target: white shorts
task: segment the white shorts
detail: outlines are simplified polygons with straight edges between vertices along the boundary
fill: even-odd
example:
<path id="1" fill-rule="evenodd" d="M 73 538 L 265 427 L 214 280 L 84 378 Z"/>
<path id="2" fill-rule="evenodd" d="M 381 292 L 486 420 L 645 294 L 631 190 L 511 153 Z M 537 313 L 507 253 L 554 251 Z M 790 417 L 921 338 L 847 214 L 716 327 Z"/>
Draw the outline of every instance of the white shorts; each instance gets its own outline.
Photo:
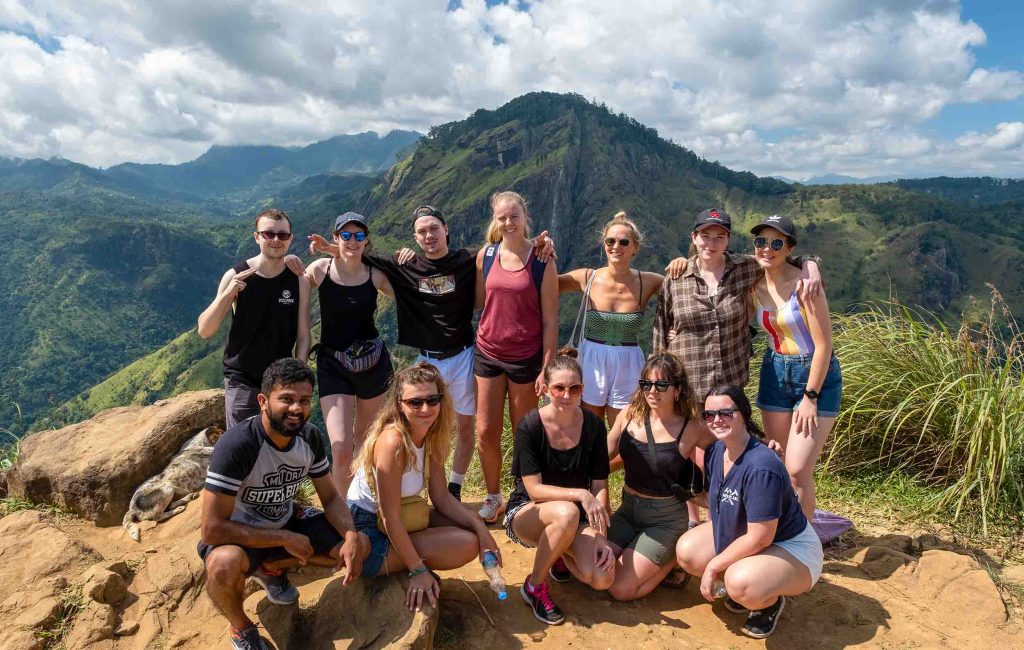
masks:
<path id="1" fill-rule="evenodd" d="M 586 404 L 622 409 L 628 405 L 634 393 L 638 388 L 638 384 L 645 359 L 642 351 L 639 346 L 611 346 L 584 339 L 580 346 L 579 362 L 582 370 L 584 387 L 582 399 Z"/>
<path id="2" fill-rule="evenodd" d="M 792 555 L 809 569 L 812 581 L 812 587 L 819 580 L 823 566 L 823 549 L 817 534 L 809 523 L 804 530 L 795 537 L 785 541 L 775 543 L 772 545 L 783 549 Z"/>
<path id="3" fill-rule="evenodd" d="M 441 360 L 430 359 L 421 355 L 417 356 L 415 363 L 422 361 L 429 363 L 438 369 L 445 381 L 452 400 L 455 411 L 460 415 L 476 415 L 476 385 L 473 371 L 474 351 L 474 346 L 470 346 L 455 356 Z"/>

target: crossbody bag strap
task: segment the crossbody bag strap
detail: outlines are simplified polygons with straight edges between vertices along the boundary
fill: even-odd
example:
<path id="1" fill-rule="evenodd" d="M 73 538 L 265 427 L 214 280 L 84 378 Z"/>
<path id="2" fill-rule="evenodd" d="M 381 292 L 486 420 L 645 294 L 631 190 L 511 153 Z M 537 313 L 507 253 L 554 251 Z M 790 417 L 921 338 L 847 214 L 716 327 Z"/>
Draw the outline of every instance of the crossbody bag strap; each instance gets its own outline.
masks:
<path id="1" fill-rule="evenodd" d="M 590 289 L 597 272 L 595 269 L 591 274 L 589 268 L 586 272 L 588 275 L 584 293 L 577 316 L 569 341 L 569 345 L 578 349 L 585 335 L 585 329 L 586 325 L 585 314 L 588 307 Z M 577 340 L 576 333 L 581 324 L 582 321 L 582 327 L 580 331 L 579 339 Z"/>

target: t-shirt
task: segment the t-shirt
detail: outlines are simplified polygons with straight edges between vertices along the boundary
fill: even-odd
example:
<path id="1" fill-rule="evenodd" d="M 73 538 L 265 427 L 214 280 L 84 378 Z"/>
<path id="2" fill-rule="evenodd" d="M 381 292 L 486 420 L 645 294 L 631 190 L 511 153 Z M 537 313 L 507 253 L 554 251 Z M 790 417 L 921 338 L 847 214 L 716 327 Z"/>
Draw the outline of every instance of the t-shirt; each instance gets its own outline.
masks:
<path id="1" fill-rule="evenodd" d="M 508 509 L 531 500 L 521 477 L 540 474 L 542 484 L 559 487 L 590 489 L 592 481 L 607 480 L 610 471 L 605 426 L 601 419 L 582 408 L 583 424 L 579 443 L 573 448 L 563 450 L 551 448 L 538 410 L 533 410 L 524 417 L 517 428 L 515 436 L 515 448 L 511 469 L 517 484 L 509 498 Z"/>
<path id="2" fill-rule="evenodd" d="M 716 553 L 720 553 L 734 541 L 747 532 L 747 524 L 779 519 L 773 543 L 793 538 L 806 528 L 808 522 L 802 511 L 785 466 L 781 459 L 761 441 L 752 436 L 747 447 L 725 477 L 722 476 L 724 443 L 716 440 L 705 452 L 705 472 Z"/>
<path id="3" fill-rule="evenodd" d="M 472 322 L 475 298 L 476 255 L 465 249 L 458 249 L 434 261 L 419 254 L 402 266 L 391 258 L 375 254 L 364 255 L 364 262 L 386 274 L 391 282 L 395 295 L 398 327 L 398 343 L 431 351 L 444 351 L 472 345 L 474 341 Z"/>
<path id="4" fill-rule="evenodd" d="M 234 509 L 230 519 L 254 527 L 271 529 L 283 527 L 291 516 L 293 499 L 304 477 L 319 478 L 329 473 L 329 463 L 325 446 L 317 428 L 308 422 L 284 449 L 278 449 L 268 438 L 260 416 L 254 416 L 231 427 L 220 438 L 214 448 L 204 487 L 213 492 L 235 497 Z"/>

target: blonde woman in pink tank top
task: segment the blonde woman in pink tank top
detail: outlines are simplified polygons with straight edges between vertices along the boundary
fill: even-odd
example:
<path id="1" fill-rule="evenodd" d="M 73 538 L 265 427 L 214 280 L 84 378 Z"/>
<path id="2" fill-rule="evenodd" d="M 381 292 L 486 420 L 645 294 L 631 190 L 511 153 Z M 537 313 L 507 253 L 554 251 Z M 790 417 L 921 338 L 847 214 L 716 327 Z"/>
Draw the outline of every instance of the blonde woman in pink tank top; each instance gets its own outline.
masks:
<path id="1" fill-rule="evenodd" d="M 543 266 L 534 258 L 534 243 L 529 239 L 527 207 L 522 196 L 514 192 L 499 192 L 491 197 L 492 217 L 486 236 L 487 245 L 477 256 L 477 304 L 484 304 L 478 327 L 474 367 L 477 389 L 477 445 L 488 494 L 478 514 L 487 522 L 495 522 L 505 508 L 500 492 L 500 478 L 502 463 L 501 440 L 504 407 L 507 397 L 512 431 L 527 413 L 537 408 L 544 368 L 554 356 L 557 340 L 558 312 L 558 278 L 553 258 Z"/>

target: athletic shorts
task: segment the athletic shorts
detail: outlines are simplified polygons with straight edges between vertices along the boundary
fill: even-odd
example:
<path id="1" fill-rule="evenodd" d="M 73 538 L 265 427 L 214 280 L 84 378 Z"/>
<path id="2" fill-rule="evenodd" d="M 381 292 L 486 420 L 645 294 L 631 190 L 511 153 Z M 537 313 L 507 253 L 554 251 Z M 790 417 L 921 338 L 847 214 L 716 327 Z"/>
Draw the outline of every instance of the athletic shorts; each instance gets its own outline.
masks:
<path id="1" fill-rule="evenodd" d="M 804 397 L 803 392 L 807 385 L 813 355 L 781 355 L 768 348 L 764 357 L 760 372 L 757 406 L 764 411 L 773 412 L 793 412 Z M 841 370 L 837 359 L 833 354 L 817 402 L 817 414 L 821 417 L 836 417 L 839 411 L 842 388 Z"/>
<path id="2" fill-rule="evenodd" d="M 623 491 L 621 505 L 612 515 L 607 537 L 609 541 L 624 550 L 630 548 L 660 566 L 674 560 L 676 542 L 687 529 L 688 521 L 687 506 L 673 497 L 661 499 L 640 497 Z"/>
<path id="3" fill-rule="evenodd" d="M 248 385 L 233 377 L 226 377 L 224 381 L 225 393 L 225 411 L 226 429 L 255 415 L 259 415 L 261 411 L 257 398 L 262 388 Z"/>
<path id="4" fill-rule="evenodd" d="M 458 354 L 449 358 L 440 360 L 431 359 L 422 355 L 417 356 L 414 363 L 426 362 L 436 367 L 444 379 L 455 409 L 456 413 L 460 415 L 476 415 L 476 386 L 474 376 L 474 346 L 470 346 Z"/>
<path id="5" fill-rule="evenodd" d="M 809 570 L 813 586 L 819 580 L 823 567 L 823 549 L 817 534 L 809 523 L 804 530 L 793 538 L 780 542 L 774 542 L 772 546 L 780 547 L 789 553 Z"/>
<path id="6" fill-rule="evenodd" d="M 388 350 L 385 346 L 376 365 L 361 372 L 351 372 L 333 355 L 327 353 L 317 354 L 317 379 L 320 397 L 335 395 L 354 395 L 360 399 L 371 399 L 382 395 L 386 390 L 394 374 L 394 370 Z"/>
<path id="7" fill-rule="evenodd" d="M 333 548 L 345 540 L 327 519 L 323 512 L 315 508 L 303 506 L 296 509 L 292 517 L 282 528 L 289 531 L 300 533 L 308 538 L 315 554 L 327 556 Z M 256 571 L 262 563 L 291 557 L 284 547 L 251 548 L 238 545 L 209 545 L 200 540 L 197 544 L 197 552 L 204 562 L 211 551 L 219 546 L 237 546 L 245 552 L 249 562 L 249 566 L 246 575 L 250 575 Z"/>
<path id="8" fill-rule="evenodd" d="M 529 358 L 516 361 L 504 361 L 493 359 L 483 353 L 477 347 L 474 358 L 474 374 L 479 377 L 486 378 L 494 378 L 505 374 L 510 382 L 518 384 L 531 384 L 535 382 L 540 373 L 543 359 L 543 348 Z"/>
<path id="9" fill-rule="evenodd" d="M 596 406 L 607 406 L 621 410 L 627 406 L 638 387 L 638 383 L 645 360 L 643 353 L 639 346 L 612 346 L 584 339 L 580 346 L 579 360 L 583 375 L 584 388 L 582 398 L 584 403 Z"/>

